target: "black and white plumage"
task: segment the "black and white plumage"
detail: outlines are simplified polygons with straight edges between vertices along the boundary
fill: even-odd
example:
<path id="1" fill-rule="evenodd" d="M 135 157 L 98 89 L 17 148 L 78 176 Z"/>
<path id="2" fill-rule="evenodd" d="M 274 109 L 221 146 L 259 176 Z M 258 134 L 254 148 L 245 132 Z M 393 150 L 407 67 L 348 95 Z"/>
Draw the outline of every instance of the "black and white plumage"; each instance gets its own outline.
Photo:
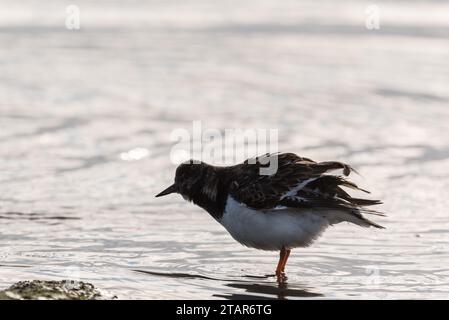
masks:
<path id="1" fill-rule="evenodd" d="M 176 170 L 175 183 L 156 196 L 161 196 L 176 192 L 204 209 L 222 225 L 234 239 L 246 246 L 264 250 L 278 250 L 282 253 L 276 274 L 282 273 L 291 248 L 309 246 L 325 229 L 331 225 L 346 221 L 365 227 L 384 228 L 363 216 L 363 213 L 383 215 L 365 207 L 380 204 L 382 201 L 357 198 L 350 196 L 342 187 L 367 192 L 342 176 L 328 174 L 329 171 L 340 169 L 346 177 L 354 170 L 348 165 L 340 162 L 332 161 L 319 163 L 307 158 L 300 157 L 292 153 L 281 153 L 279 154 L 270 154 L 247 160 L 241 164 L 225 167 L 218 167 L 201 162 L 189 161 L 180 165 Z M 273 157 L 277 157 L 278 170 L 270 175 L 261 175 L 260 169 L 268 166 Z"/>

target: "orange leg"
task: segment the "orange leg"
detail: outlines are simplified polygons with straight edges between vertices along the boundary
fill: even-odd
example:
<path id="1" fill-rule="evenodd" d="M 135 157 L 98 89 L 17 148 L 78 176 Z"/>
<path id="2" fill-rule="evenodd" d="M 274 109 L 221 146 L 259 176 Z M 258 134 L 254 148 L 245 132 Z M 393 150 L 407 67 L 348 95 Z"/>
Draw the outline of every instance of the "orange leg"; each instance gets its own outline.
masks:
<path id="1" fill-rule="evenodd" d="M 284 272 L 287 261 L 291 250 L 287 249 L 286 249 L 283 247 L 280 252 L 280 256 L 278 264 L 276 270 L 276 275 L 279 276 Z"/>
<path id="2" fill-rule="evenodd" d="M 291 251 L 290 249 L 286 250 L 288 249 L 284 250 L 286 251 L 284 259 L 282 266 L 281 271 L 284 272 L 286 264 L 287 264 L 287 261 L 289 257 Z"/>

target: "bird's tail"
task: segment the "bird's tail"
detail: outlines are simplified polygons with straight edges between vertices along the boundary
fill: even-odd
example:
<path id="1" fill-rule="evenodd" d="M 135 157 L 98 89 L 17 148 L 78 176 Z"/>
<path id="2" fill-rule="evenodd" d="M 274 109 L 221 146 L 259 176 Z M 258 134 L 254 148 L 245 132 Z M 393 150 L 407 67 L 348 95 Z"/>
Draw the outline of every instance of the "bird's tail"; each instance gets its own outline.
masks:
<path id="1" fill-rule="evenodd" d="M 339 210 L 337 211 L 331 211 L 326 215 L 330 223 L 334 224 L 342 222 L 348 222 L 364 227 L 373 227 L 381 229 L 385 229 L 386 228 L 370 220 L 363 216 L 359 210 Z M 372 214 L 380 215 L 376 213 Z M 370 213 L 369 211 L 365 213 Z M 382 215 L 384 214 L 379 214 Z"/>

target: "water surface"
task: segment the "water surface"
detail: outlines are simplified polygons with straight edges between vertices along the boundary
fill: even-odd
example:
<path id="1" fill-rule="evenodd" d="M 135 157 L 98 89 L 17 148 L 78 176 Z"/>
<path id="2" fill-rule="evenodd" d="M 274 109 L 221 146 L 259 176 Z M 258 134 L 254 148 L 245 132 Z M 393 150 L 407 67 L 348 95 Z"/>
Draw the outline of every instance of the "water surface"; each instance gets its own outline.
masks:
<path id="1" fill-rule="evenodd" d="M 5 1 L 0 6 L 0 289 L 20 280 L 73 278 L 91 282 L 123 299 L 205 299 L 280 298 L 295 299 L 324 298 L 385 299 L 412 298 L 448 298 L 449 289 L 449 86 L 449 52 L 448 2 L 378 2 L 382 16 L 380 30 L 365 29 L 365 2 L 289 1 L 190 1 L 126 1 L 80 1 L 81 29 L 75 32 L 64 28 L 65 4 L 58 1 Z M 177 128 L 191 129 L 193 120 L 200 120 L 206 128 L 274 128 L 279 130 L 279 148 L 318 160 L 340 160 L 352 164 L 363 176 L 354 178 L 357 183 L 373 192 L 371 197 L 383 199 L 388 218 L 375 218 L 386 230 L 365 229 L 346 224 L 330 228 L 312 247 L 294 250 L 287 266 L 288 282 L 278 286 L 273 275 L 278 253 L 250 250 L 236 243 L 207 213 L 175 196 L 154 199 L 154 195 L 171 183 L 175 166 L 170 160 L 170 133 Z"/>

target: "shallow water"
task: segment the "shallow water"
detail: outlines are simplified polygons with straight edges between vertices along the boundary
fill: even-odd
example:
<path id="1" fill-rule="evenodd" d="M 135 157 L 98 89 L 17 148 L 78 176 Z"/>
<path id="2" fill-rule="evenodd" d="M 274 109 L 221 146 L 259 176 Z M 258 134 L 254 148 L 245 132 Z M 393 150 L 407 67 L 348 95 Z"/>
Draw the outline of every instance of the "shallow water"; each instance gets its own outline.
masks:
<path id="1" fill-rule="evenodd" d="M 126 7 L 117 1 L 78 1 L 81 12 L 81 30 L 68 30 L 64 27 L 65 5 L 57 1 L 2 1 L 0 9 L 0 289 L 20 280 L 73 278 L 93 283 L 123 299 L 297 298 L 448 298 L 449 288 L 449 85 L 448 2 L 377 2 L 381 11 L 381 29 L 365 29 L 365 2 L 326 2 L 272 1 L 189 1 L 128 1 Z M 381 208 L 389 216 L 373 219 L 387 228 L 383 230 L 362 229 L 351 224 L 331 227 L 312 247 L 294 250 L 287 266 L 288 282 L 279 286 L 271 275 L 277 262 L 277 253 L 257 251 L 240 246 L 206 213 L 175 195 L 157 199 L 153 197 L 172 181 L 175 166 L 170 160 L 172 130 L 179 128 L 191 129 L 193 120 L 200 120 L 205 128 L 274 128 L 279 130 L 279 149 L 324 161 L 332 159 L 350 163 L 363 175 L 353 180 L 372 191 L 372 197 L 385 200 Z"/>

